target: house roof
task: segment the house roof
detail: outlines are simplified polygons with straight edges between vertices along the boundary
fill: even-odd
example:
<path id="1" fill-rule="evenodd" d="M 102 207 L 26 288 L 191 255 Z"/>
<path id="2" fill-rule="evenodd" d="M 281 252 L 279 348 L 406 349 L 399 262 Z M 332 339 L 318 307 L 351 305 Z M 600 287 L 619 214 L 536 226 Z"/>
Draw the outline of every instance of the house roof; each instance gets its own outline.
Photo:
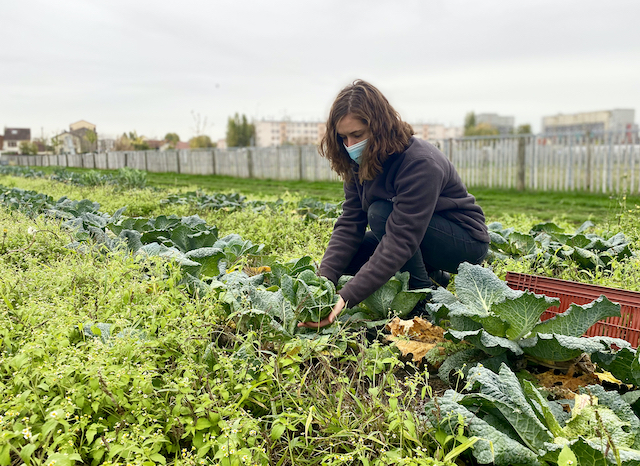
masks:
<path id="1" fill-rule="evenodd" d="M 83 127 L 74 130 L 70 130 L 69 133 L 79 137 L 81 138 L 86 135 L 89 131 L 93 131 L 87 128 Z"/>
<path id="2" fill-rule="evenodd" d="M 190 147 L 188 142 L 184 142 L 180 141 L 176 143 L 176 149 L 189 149 Z"/>
<path id="3" fill-rule="evenodd" d="M 31 140 L 31 133 L 29 128 L 5 128 L 4 133 L 4 139 L 7 141 L 18 141 Z"/>
<path id="4" fill-rule="evenodd" d="M 145 141 L 149 146 L 152 149 L 156 149 L 160 148 L 166 144 L 166 141 L 162 140 L 158 140 L 146 139 Z"/>
<path id="5" fill-rule="evenodd" d="M 96 125 L 85 120 L 80 120 L 78 121 L 70 124 L 70 130 L 76 130 L 82 128 L 86 128 L 90 129 L 95 130 L 96 126 Z"/>

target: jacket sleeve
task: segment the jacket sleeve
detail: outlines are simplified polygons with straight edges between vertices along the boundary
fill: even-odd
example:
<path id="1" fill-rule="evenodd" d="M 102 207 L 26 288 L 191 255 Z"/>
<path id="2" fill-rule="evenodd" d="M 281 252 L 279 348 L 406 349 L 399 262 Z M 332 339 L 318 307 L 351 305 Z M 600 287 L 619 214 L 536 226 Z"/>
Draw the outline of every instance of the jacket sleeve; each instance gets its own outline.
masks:
<path id="1" fill-rule="evenodd" d="M 383 285 L 409 260 L 418 249 L 434 212 L 440 194 L 444 188 L 448 174 L 445 166 L 430 158 L 413 158 L 404 161 L 396 175 L 394 182 L 396 197 L 392 211 L 386 223 L 386 232 L 371 258 L 349 282 L 341 289 L 340 294 L 350 307 L 360 303 Z"/>
<path id="2" fill-rule="evenodd" d="M 345 202 L 343 204 L 343 212 L 336 222 L 332 235 L 322 260 L 319 271 L 321 275 L 326 277 L 335 284 L 354 256 L 362 242 L 367 224 L 367 214 L 362 208 L 362 203 L 355 184 L 356 180 L 349 183 L 344 183 Z"/>

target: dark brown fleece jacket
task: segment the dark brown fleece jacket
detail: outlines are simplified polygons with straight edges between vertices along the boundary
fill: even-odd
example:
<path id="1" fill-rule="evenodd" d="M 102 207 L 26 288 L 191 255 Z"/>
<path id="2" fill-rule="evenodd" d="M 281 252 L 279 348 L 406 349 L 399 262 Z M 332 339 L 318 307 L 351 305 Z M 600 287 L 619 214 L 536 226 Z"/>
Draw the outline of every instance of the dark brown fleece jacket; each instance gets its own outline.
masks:
<path id="1" fill-rule="evenodd" d="M 379 200 L 393 201 L 393 210 L 387 221 L 385 235 L 369 260 L 339 293 L 350 307 L 360 303 L 387 282 L 417 251 L 433 214 L 437 213 L 468 230 L 471 236 L 481 242 L 490 242 L 482 209 L 475 202 L 475 198 L 468 193 L 453 165 L 436 147 L 425 141 L 412 137 L 408 148 L 403 153 L 391 155 L 383 165 L 383 171 L 375 179 L 359 183 L 356 166 L 352 182 L 344 184 L 345 200 L 342 214 L 335 224 L 333 232 L 320 266 L 320 274 L 336 283 L 356 253 L 363 239 L 367 224 L 367 210 L 372 203 Z"/>

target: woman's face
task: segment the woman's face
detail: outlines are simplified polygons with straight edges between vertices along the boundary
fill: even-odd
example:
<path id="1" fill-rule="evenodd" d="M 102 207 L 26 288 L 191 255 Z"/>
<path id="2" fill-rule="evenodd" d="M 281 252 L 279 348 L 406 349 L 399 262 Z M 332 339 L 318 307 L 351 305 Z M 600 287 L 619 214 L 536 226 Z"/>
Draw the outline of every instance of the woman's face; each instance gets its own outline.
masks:
<path id="1" fill-rule="evenodd" d="M 348 147 L 370 137 L 371 133 L 369 127 L 360 119 L 350 114 L 346 114 L 338 123 L 336 127 L 338 136 L 342 139 L 343 143 Z"/>

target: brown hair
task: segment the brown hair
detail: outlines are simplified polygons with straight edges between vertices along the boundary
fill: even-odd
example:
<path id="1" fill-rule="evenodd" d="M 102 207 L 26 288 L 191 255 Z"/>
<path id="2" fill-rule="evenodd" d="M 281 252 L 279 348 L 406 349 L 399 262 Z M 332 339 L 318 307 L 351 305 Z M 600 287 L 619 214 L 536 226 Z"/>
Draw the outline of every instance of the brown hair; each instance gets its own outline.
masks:
<path id="1" fill-rule="evenodd" d="M 359 119 L 370 129 L 371 135 L 363 152 L 358 174 L 359 181 L 370 180 L 376 177 L 382 170 L 382 165 L 391 154 L 403 152 L 408 147 L 410 137 L 415 133 L 408 123 L 402 121 L 400 115 L 393 108 L 385 97 L 376 87 L 362 80 L 356 80 L 339 93 L 331 108 L 326 127 L 326 132 L 321 141 L 319 149 L 320 154 L 329 160 L 332 168 L 348 183 L 352 177 L 351 170 L 353 162 L 344 147 L 342 139 L 337 135 L 337 126 L 341 119 L 350 114 Z"/>

